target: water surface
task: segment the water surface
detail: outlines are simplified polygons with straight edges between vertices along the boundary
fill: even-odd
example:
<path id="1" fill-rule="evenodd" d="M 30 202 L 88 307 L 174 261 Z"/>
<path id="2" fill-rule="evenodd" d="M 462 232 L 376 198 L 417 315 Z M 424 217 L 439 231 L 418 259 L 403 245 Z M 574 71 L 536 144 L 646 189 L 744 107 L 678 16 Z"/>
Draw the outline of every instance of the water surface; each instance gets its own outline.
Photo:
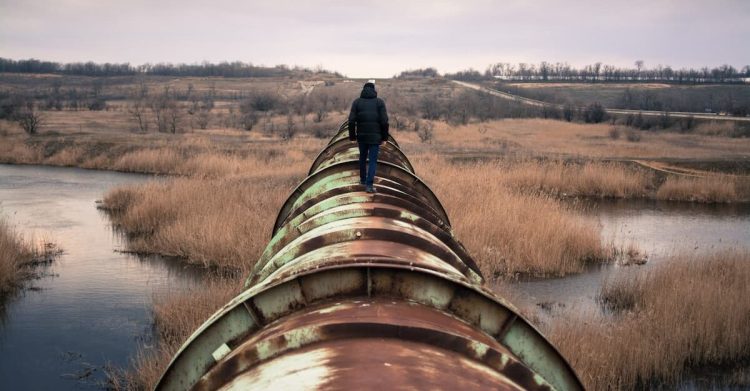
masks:
<path id="1" fill-rule="evenodd" d="M 145 182 L 154 179 L 150 176 L 68 168 L 0 165 L 0 213 L 27 236 L 43 237 L 55 243 L 65 251 L 39 280 L 31 282 L 32 290 L 23 290 L 18 297 L 9 299 L 0 324 L 0 389 L 27 390 L 53 389 L 58 390 L 87 388 L 104 379 L 101 368 L 106 364 L 125 368 L 140 339 L 149 336 L 151 322 L 149 310 L 153 293 L 196 280 L 196 272 L 158 258 L 140 258 L 114 251 L 124 247 L 120 236 L 113 232 L 105 215 L 96 209 L 95 203 L 108 189 L 120 185 Z"/>
<path id="2" fill-rule="evenodd" d="M 558 303 L 567 308 L 575 307 L 579 310 L 596 309 L 596 297 L 603 281 L 618 274 L 646 270 L 668 260 L 671 256 L 683 254 L 707 254 L 734 249 L 750 251 L 750 204 L 704 204 L 647 200 L 613 200 L 606 199 L 578 201 L 585 214 L 597 221 L 601 227 L 603 241 L 622 248 L 632 244 L 648 256 L 648 262 L 642 266 L 627 266 L 609 265 L 592 267 L 583 273 L 562 278 L 541 279 L 512 284 L 520 293 L 516 299 L 522 305 L 535 305 L 539 303 Z"/>

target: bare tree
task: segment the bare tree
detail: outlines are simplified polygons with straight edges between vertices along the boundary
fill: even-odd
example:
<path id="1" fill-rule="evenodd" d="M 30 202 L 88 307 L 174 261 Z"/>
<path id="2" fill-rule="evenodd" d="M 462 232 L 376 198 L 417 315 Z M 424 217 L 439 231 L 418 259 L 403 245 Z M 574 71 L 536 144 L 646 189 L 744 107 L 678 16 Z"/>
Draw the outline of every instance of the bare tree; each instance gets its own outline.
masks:
<path id="1" fill-rule="evenodd" d="M 286 124 L 281 133 L 282 139 L 287 140 L 293 138 L 297 131 L 295 122 L 294 121 L 293 113 L 289 112 L 287 115 L 287 119 Z"/>
<path id="2" fill-rule="evenodd" d="M 15 118 L 18 123 L 27 134 L 32 135 L 36 134 L 42 125 L 44 119 L 41 113 L 36 110 L 34 106 L 33 102 L 28 102 L 27 105 L 14 115 Z"/>
<path id="3" fill-rule="evenodd" d="M 197 124 L 200 129 L 207 129 L 208 125 L 210 121 L 210 111 L 206 110 L 199 110 L 196 116 L 196 120 Z"/>
<path id="4" fill-rule="evenodd" d="M 166 113 L 166 121 L 168 126 L 168 130 L 173 134 L 176 134 L 181 129 L 182 121 L 182 117 L 180 108 L 175 101 L 171 100 L 168 103 Z"/>
<path id="5" fill-rule="evenodd" d="M 422 127 L 418 130 L 418 136 L 423 143 L 431 143 L 432 140 L 434 135 L 433 129 L 433 125 L 430 121 L 426 121 Z"/>
<path id="6" fill-rule="evenodd" d="M 165 97 L 157 97 L 151 100 L 150 108 L 153 114 L 158 133 L 159 132 L 166 132 L 167 128 L 167 123 L 166 116 L 165 112 L 167 108 L 167 103 Z"/>
<path id="7" fill-rule="evenodd" d="M 644 65 L 644 61 L 642 60 L 636 60 L 635 63 L 634 63 L 637 69 L 638 77 L 640 80 L 640 75 Z"/>
<path id="8" fill-rule="evenodd" d="M 173 112 L 176 108 L 176 102 L 171 98 L 169 86 L 166 86 L 163 93 L 153 98 L 150 103 L 150 107 L 153 113 L 158 132 L 167 132 L 171 130 L 171 126 L 174 122 L 172 117 L 174 113 Z"/>
<path id="9" fill-rule="evenodd" d="M 141 132 L 148 132 L 149 128 L 148 121 L 146 115 L 146 106 L 145 102 L 141 99 L 136 99 L 130 107 L 129 107 L 128 111 L 130 115 L 135 121 L 138 127 Z"/>
<path id="10" fill-rule="evenodd" d="M 242 114 L 241 121 L 242 128 L 248 131 L 251 131 L 258 121 L 258 116 L 256 112 L 254 111 L 250 111 Z"/>

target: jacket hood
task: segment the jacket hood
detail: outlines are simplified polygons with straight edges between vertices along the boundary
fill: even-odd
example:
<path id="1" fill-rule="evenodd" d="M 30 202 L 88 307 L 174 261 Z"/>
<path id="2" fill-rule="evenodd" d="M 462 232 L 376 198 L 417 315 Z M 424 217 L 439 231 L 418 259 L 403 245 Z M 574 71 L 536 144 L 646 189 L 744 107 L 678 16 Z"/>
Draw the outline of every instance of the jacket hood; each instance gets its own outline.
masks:
<path id="1" fill-rule="evenodd" d="M 372 99 L 377 97 L 377 93 L 375 89 L 373 87 L 367 86 L 365 87 L 364 87 L 361 93 L 360 97 L 366 99 Z"/>

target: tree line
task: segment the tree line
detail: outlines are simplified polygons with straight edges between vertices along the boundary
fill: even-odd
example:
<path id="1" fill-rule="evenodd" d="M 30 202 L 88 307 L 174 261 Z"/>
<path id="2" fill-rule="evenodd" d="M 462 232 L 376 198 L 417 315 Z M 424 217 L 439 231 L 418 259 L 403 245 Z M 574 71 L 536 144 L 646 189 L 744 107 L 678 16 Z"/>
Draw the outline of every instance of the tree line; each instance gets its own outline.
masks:
<path id="1" fill-rule="evenodd" d="M 563 62 L 554 63 L 543 61 L 539 64 L 523 63 L 514 64 L 505 62 L 499 62 L 488 66 L 484 72 L 471 69 L 445 74 L 446 78 L 465 81 L 479 81 L 493 79 L 516 81 L 543 81 L 588 82 L 663 82 L 681 84 L 720 83 L 744 83 L 750 76 L 750 64 L 739 69 L 727 64 L 711 68 L 705 66 L 699 69 L 689 68 L 674 69 L 670 66 L 659 65 L 649 68 L 645 66 L 643 60 L 637 60 L 632 67 L 619 67 L 598 62 L 593 64 L 577 68 Z"/>
<path id="2" fill-rule="evenodd" d="M 0 58 L 0 72 L 15 73 L 44 73 L 99 77 L 144 75 L 167 76 L 216 77 L 262 77 L 289 76 L 301 73 L 323 73 L 341 77 L 340 74 L 322 69 L 312 69 L 282 65 L 271 67 L 259 66 L 238 61 L 232 62 L 189 64 L 175 64 L 169 63 L 147 64 L 135 66 L 128 63 L 102 63 L 86 62 L 64 63 L 32 59 L 16 60 L 5 58 Z"/>

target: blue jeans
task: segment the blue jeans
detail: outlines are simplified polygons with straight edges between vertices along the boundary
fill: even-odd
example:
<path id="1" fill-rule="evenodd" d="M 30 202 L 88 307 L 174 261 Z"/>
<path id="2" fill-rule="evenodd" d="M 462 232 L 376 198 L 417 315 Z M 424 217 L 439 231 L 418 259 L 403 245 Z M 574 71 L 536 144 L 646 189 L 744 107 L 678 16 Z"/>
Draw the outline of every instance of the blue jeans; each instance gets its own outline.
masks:
<path id="1" fill-rule="evenodd" d="M 368 186 L 373 186 L 374 180 L 380 144 L 371 144 L 359 143 L 360 158 L 359 159 L 360 177 L 360 181 L 363 182 Z M 369 164 L 366 165 L 366 160 L 369 160 Z"/>

